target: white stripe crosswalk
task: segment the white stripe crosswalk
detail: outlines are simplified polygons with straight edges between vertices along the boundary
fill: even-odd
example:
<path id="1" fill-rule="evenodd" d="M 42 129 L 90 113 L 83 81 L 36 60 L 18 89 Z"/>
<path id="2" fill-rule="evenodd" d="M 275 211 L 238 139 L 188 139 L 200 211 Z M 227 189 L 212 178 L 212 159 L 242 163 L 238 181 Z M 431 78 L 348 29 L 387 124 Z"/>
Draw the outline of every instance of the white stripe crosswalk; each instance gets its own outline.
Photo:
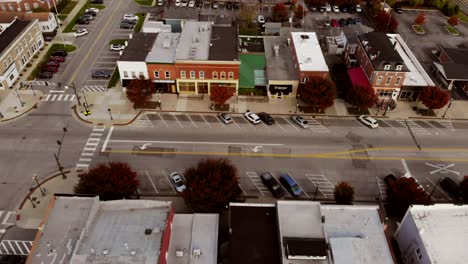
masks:
<path id="1" fill-rule="evenodd" d="M 42 101 L 74 101 L 76 100 L 76 96 L 73 94 L 64 94 L 48 93 L 50 94 L 46 94 L 42 99 Z"/>
<path id="2" fill-rule="evenodd" d="M 438 120 L 437 122 L 446 128 L 450 130 L 454 131 L 453 125 L 452 124 L 450 120 Z"/>
<path id="3" fill-rule="evenodd" d="M 141 114 L 140 117 L 133 121 L 132 124 L 129 125 L 132 127 L 154 127 L 154 126 L 151 121 L 147 116 L 146 114 Z"/>
<path id="4" fill-rule="evenodd" d="M 430 135 L 431 133 L 426 129 L 422 127 L 418 124 L 416 123 L 412 120 L 406 120 L 406 123 L 405 120 L 398 120 L 401 124 L 406 126 L 407 125 L 410 130 L 415 134 L 422 135 Z"/>
<path id="5" fill-rule="evenodd" d="M 268 189 L 264 186 L 259 176 L 256 172 L 246 172 L 246 174 L 251 180 L 256 187 L 262 195 L 263 196 L 265 196 L 265 193 L 268 193 Z"/>
<path id="6" fill-rule="evenodd" d="M 315 119 L 307 119 L 308 124 L 311 131 L 321 133 L 327 133 L 331 131 L 327 128 L 321 123 Z"/>
<path id="7" fill-rule="evenodd" d="M 107 91 L 107 87 L 103 86 L 93 85 L 87 85 L 82 87 L 81 91 L 92 92 L 105 92 Z"/>
<path id="8" fill-rule="evenodd" d="M 31 249 L 34 241 L 14 240 L 2 240 L 0 244 L 0 255 L 29 255 Z"/>
<path id="9" fill-rule="evenodd" d="M 316 186 L 318 186 L 318 191 L 324 195 L 326 197 L 332 197 L 334 194 L 334 190 L 335 186 L 323 175 L 313 174 L 305 174 L 306 177 Z"/>
<path id="10" fill-rule="evenodd" d="M 89 137 L 81 154 L 79 161 L 80 162 L 76 164 L 75 170 L 78 171 L 83 171 L 88 169 L 89 167 L 89 163 L 91 163 L 92 159 L 97 148 L 101 138 L 104 132 L 106 127 L 97 125 L 95 126 L 94 126 L 93 130 Z"/>
<path id="11" fill-rule="evenodd" d="M 4 225 L 8 226 L 10 225 L 14 225 L 15 223 L 16 212 L 12 211 L 0 211 L 0 225 Z"/>

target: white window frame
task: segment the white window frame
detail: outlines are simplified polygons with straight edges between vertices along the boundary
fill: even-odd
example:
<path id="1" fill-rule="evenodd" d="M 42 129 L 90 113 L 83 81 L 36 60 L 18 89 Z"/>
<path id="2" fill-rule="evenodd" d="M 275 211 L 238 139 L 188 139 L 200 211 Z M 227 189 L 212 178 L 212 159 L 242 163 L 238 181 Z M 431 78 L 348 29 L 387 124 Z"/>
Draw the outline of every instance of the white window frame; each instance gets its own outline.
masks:
<path id="1" fill-rule="evenodd" d="M 306 83 L 307 82 L 309 78 L 305 77 L 304 76 L 301 80 L 301 83 Z"/>
<path id="2" fill-rule="evenodd" d="M 388 71 L 389 70 L 391 69 L 391 65 L 390 64 L 386 64 L 385 66 L 384 64 L 384 70 Z"/>
<path id="3" fill-rule="evenodd" d="M 376 81 L 376 85 L 381 85 L 382 81 L 383 81 L 383 77 L 382 76 L 378 76 L 377 80 Z"/>
<path id="4" fill-rule="evenodd" d="M 159 79 L 160 77 L 159 71 L 153 71 L 154 77 L 155 78 Z"/>
<path id="5" fill-rule="evenodd" d="M 388 76 L 385 83 L 386 86 L 390 85 L 393 78 L 390 76 Z"/>
<path id="6" fill-rule="evenodd" d="M 218 79 L 218 72 L 217 71 L 213 71 L 212 74 L 212 79 Z"/>
<path id="7" fill-rule="evenodd" d="M 228 71 L 228 79 L 232 80 L 233 78 L 234 80 L 234 72 L 230 71 L 229 73 Z"/>
<path id="8" fill-rule="evenodd" d="M 128 78 L 129 77 L 128 72 L 129 71 L 123 71 L 123 76 L 124 78 Z"/>
<path id="9" fill-rule="evenodd" d="M 186 71 L 180 71 L 180 74 L 181 78 L 185 79 L 186 77 Z"/>
<path id="10" fill-rule="evenodd" d="M 33 5 L 34 9 L 39 8 L 39 4 L 37 3 L 33 3 Z"/>
<path id="11" fill-rule="evenodd" d="M 28 11 L 32 11 L 31 10 L 29 3 L 24 3 L 25 10 L 28 12 Z"/>
<path id="12" fill-rule="evenodd" d="M 165 78 L 168 79 L 170 78 L 170 71 L 166 71 L 165 74 Z"/>
<path id="13" fill-rule="evenodd" d="M 397 71 L 401 71 L 403 69 L 403 65 L 397 65 L 396 68 Z"/>
<path id="14" fill-rule="evenodd" d="M 5 12 L 6 12 L 6 8 L 4 4 L 2 2 L 1 7 L 2 11 Z M 0 84 L 1 84 L 1 83 L 0 82 Z"/>
<path id="15" fill-rule="evenodd" d="M 397 77 L 395 84 L 397 85 L 401 85 L 400 84 L 402 77 Z"/>
<path id="16" fill-rule="evenodd" d="M 131 74 L 131 78 L 132 78 L 136 79 L 137 77 L 136 72 L 132 71 L 130 72 Z"/>
<path id="17" fill-rule="evenodd" d="M 225 71 L 221 71 L 220 74 L 220 79 L 226 79 L 226 72 Z"/>
<path id="18" fill-rule="evenodd" d="M 196 78 L 196 74 L 195 71 L 190 71 L 190 78 L 192 79 Z"/>
<path id="19" fill-rule="evenodd" d="M 200 79 L 204 79 L 205 77 L 205 72 L 203 71 L 199 71 L 199 77 Z"/>

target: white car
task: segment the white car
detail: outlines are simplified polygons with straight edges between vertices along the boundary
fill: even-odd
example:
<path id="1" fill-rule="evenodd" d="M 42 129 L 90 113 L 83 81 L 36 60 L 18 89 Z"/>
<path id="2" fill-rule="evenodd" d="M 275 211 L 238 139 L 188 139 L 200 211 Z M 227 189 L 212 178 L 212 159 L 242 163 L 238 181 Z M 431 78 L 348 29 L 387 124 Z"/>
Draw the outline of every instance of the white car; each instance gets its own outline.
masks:
<path id="1" fill-rule="evenodd" d="M 78 37 L 86 35 L 90 32 L 87 31 L 87 29 L 81 29 L 77 30 L 77 31 L 73 33 L 74 37 Z"/>
<path id="2" fill-rule="evenodd" d="M 302 128 L 308 128 L 308 121 L 303 118 L 304 117 L 298 116 L 292 116 L 291 118 L 296 124 Z"/>
<path id="3" fill-rule="evenodd" d="M 263 15 L 259 15 L 257 21 L 262 24 L 265 23 L 265 19 Z"/>
<path id="4" fill-rule="evenodd" d="M 332 7 L 333 11 L 333 12 L 338 13 L 340 12 L 338 11 L 340 11 L 338 6 L 336 5 L 335 5 Z"/>
<path id="5" fill-rule="evenodd" d="M 131 14 L 124 14 L 123 19 L 124 20 L 129 20 L 138 21 L 139 17 L 137 15 Z"/>
<path id="6" fill-rule="evenodd" d="M 256 114 L 252 112 L 248 111 L 249 112 L 244 113 L 244 117 L 249 121 L 254 124 L 258 124 L 262 122 L 261 121 L 260 117 Z"/>
<path id="7" fill-rule="evenodd" d="M 183 7 L 187 7 L 188 5 L 188 0 L 182 0 L 181 3 L 182 8 Z"/>
<path id="8" fill-rule="evenodd" d="M 99 13 L 100 10 L 97 8 L 91 7 L 87 9 L 86 8 L 85 13 L 89 11 L 96 12 L 94 13 Z"/>
<path id="9" fill-rule="evenodd" d="M 331 6 L 329 3 L 326 3 L 325 7 L 325 11 L 327 12 L 331 12 L 332 11 Z"/>
<path id="10" fill-rule="evenodd" d="M 181 0 L 175 0 L 175 6 L 178 7 L 181 5 Z"/>
<path id="11" fill-rule="evenodd" d="M 358 117 L 358 120 L 365 125 L 371 128 L 377 128 L 379 126 L 377 120 L 369 116 L 363 115 L 362 115 Z"/>
<path id="12" fill-rule="evenodd" d="M 415 178 L 408 172 L 406 172 L 406 173 L 402 175 L 402 177 L 410 179 L 411 177 L 418 186 L 417 188 L 422 190 L 425 191 L 424 187 L 418 182 L 416 178 Z"/>
<path id="13" fill-rule="evenodd" d="M 111 44 L 110 46 L 110 50 L 113 51 L 119 51 L 124 50 L 125 46 L 126 45 L 120 44 Z"/>
<path id="14" fill-rule="evenodd" d="M 195 0 L 190 0 L 188 4 L 188 6 L 192 8 L 195 7 Z"/>
<path id="15" fill-rule="evenodd" d="M 170 174 L 170 178 L 172 183 L 178 192 L 183 192 L 186 190 L 186 186 L 184 184 L 183 179 L 181 173 L 177 172 L 173 172 Z"/>
<path id="16" fill-rule="evenodd" d="M 356 5 L 355 8 L 357 13 L 358 11 L 358 13 L 362 12 L 362 9 L 360 5 Z"/>
<path id="17" fill-rule="evenodd" d="M 160 6 L 164 5 L 164 0 L 158 0 L 157 3 L 158 6 Z"/>

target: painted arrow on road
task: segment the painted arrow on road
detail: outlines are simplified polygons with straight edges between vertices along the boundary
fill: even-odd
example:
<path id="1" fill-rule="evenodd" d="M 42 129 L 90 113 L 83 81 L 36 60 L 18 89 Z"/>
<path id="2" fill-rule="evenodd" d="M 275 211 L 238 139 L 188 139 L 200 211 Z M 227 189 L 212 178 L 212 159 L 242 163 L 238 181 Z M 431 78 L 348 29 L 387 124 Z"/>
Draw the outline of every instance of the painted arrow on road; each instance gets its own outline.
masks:
<path id="1" fill-rule="evenodd" d="M 144 150 L 150 146 L 151 146 L 151 143 L 146 143 L 139 147 L 140 150 Z"/>
<path id="2" fill-rule="evenodd" d="M 256 146 L 251 150 L 255 153 L 256 153 L 260 151 L 263 146 Z"/>

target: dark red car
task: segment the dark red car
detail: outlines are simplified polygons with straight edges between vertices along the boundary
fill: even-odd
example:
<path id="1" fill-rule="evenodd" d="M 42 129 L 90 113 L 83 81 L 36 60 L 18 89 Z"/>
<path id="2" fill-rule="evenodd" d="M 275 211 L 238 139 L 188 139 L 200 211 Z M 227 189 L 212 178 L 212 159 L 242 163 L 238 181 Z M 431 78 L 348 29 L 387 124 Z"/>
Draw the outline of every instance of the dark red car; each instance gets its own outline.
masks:
<path id="1" fill-rule="evenodd" d="M 52 56 L 54 57 L 50 57 L 49 60 L 50 61 L 64 62 L 65 60 L 65 58 L 64 57 L 56 56 Z"/>
<path id="2" fill-rule="evenodd" d="M 58 72 L 58 67 L 48 66 L 42 66 L 41 69 L 43 71 L 55 73 Z"/>
<path id="3" fill-rule="evenodd" d="M 60 65 L 60 63 L 56 61 L 49 61 L 47 62 L 43 64 L 42 63 L 42 67 L 47 66 L 59 67 Z"/>
<path id="4" fill-rule="evenodd" d="M 53 77 L 53 73 L 45 71 L 42 71 L 38 73 L 37 78 L 42 79 L 51 79 Z"/>

